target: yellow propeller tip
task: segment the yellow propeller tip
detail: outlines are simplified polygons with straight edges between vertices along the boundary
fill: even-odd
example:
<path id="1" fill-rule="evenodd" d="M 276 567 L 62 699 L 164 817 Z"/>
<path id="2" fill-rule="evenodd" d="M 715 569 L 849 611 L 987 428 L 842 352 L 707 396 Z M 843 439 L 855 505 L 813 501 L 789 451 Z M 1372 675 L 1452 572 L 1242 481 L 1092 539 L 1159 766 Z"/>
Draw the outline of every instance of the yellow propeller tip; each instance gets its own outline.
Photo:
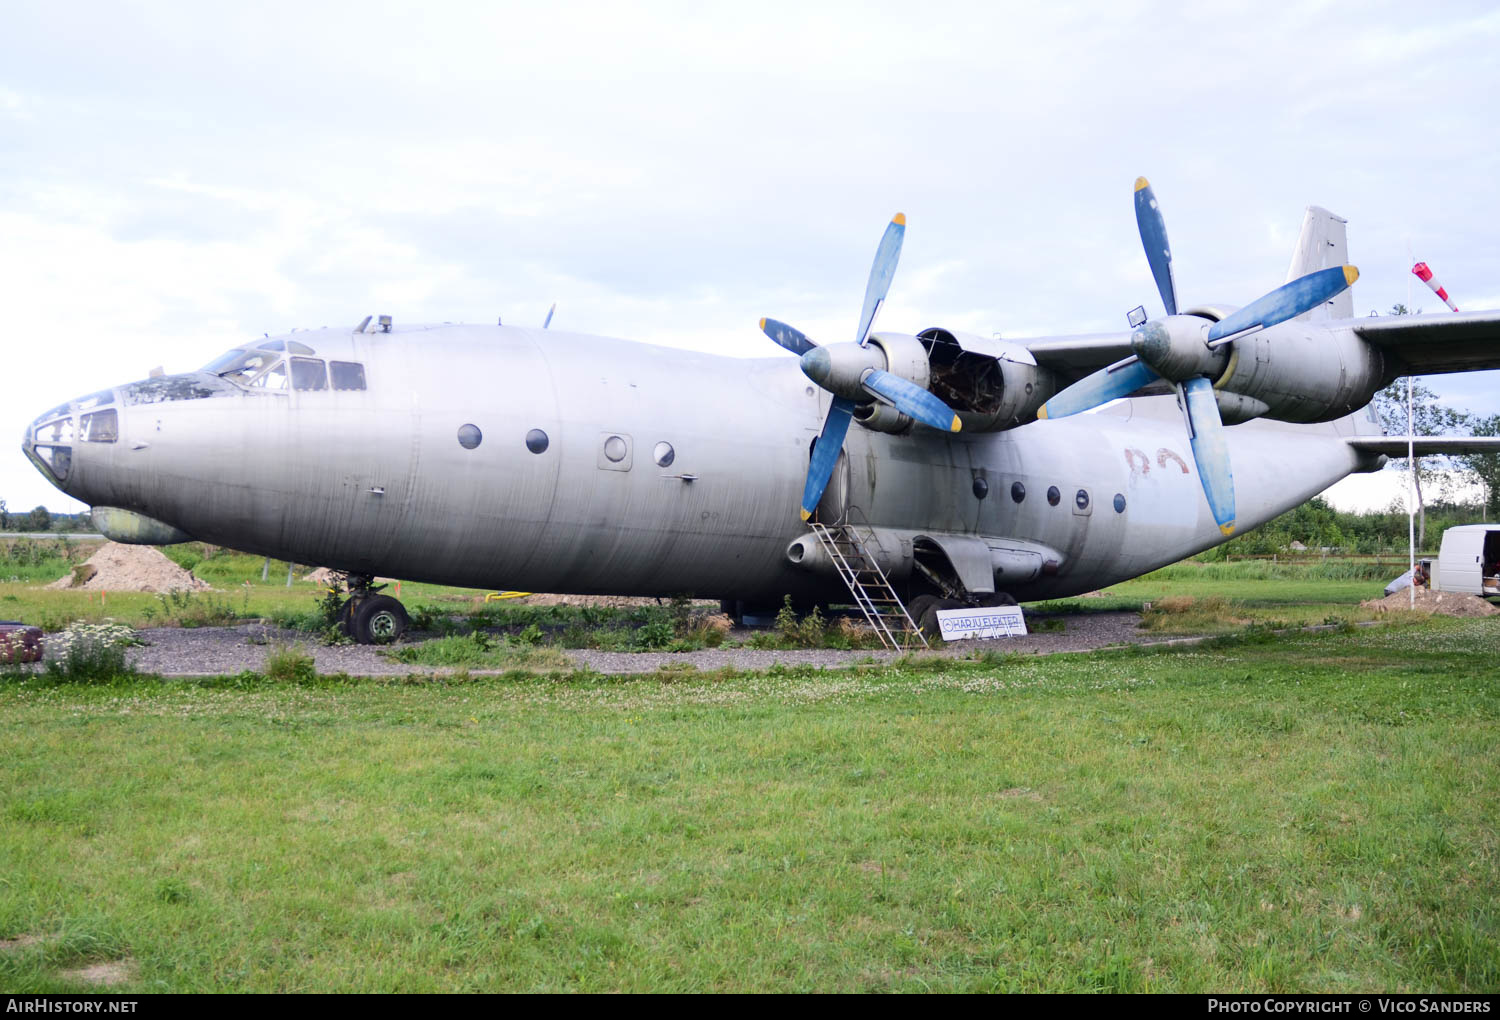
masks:
<path id="1" fill-rule="evenodd" d="M 904 213 L 897 212 L 893 218 L 892 222 L 898 225 L 905 226 L 906 224 L 906 218 Z"/>
<path id="2" fill-rule="evenodd" d="M 759 328 L 763 331 L 765 328 L 767 320 L 764 316 L 759 321 Z"/>
<path id="3" fill-rule="evenodd" d="M 1037 410 L 1037 418 L 1040 420 L 1045 420 L 1048 416 L 1045 406 L 1042 407 Z"/>
<path id="4" fill-rule="evenodd" d="M 810 511 L 804 510 L 800 510 L 802 522 L 805 522 L 809 520 L 812 515 Z"/>
<path id="5" fill-rule="evenodd" d="M 1219 525 L 1219 529 L 1226 537 L 1232 534 L 1235 529 L 1235 522 L 1232 521 L 1226 524 Z"/>
<path id="6" fill-rule="evenodd" d="M 950 428 L 950 432 L 956 433 L 961 430 L 961 421 L 956 415 L 952 421 Z"/>
<path id="7" fill-rule="evenodd" d="M 1138 192 L 1139 191 L 1149 187 L 1149 181 L 1143 175 L 1135 179 L 1134 190 Z"/>
<path id="8" fill-rule="evenodd" d="M 1359 272 L 1356 266 L 1346 264 L 1343 268 L 1343 273 L 1347 284 L 1352 285 L 1359 277 Z"/>

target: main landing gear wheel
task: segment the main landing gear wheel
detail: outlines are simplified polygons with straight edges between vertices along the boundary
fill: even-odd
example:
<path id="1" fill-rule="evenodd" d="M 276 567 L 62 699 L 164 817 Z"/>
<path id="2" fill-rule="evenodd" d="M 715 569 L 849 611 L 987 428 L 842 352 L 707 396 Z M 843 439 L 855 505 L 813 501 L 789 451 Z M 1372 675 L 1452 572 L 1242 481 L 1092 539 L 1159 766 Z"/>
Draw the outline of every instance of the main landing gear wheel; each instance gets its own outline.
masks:
<path id="1" fill-rule="evenodd" d="M 942 634 L 937 612 L 964 608 L 965 603 L 957 599 L 935 598 L 926 605 L 917 621 L 919 628 L 924 636 L 930 643 L 942 641 Z"/>
<path id="2" fill-rule="evenodd" d="M 396 599 L 382 595 L 373 595 L 361 600 L 350 600 L 351 609 L 346 608 L 345 612 L 350 634 L 358 644 L 388 644 L 399 640 L 409 626 L 409 617 L 403 606 Z"/>

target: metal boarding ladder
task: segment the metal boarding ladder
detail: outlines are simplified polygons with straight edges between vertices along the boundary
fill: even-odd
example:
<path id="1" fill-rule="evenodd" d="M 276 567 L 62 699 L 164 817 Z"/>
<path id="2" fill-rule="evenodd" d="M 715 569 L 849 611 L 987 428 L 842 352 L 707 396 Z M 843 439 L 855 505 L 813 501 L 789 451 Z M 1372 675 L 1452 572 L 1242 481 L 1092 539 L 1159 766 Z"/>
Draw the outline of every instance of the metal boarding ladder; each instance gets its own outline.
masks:
<path id="1" fill-rule="evenodd" d="M 890 584 L 875 556 L 871 554 L 853 526 L 845 524 L 831 528 L 812 520 L 808 526 L 821 543 L 848 587 L 855 603 L 887 649 L 895 651 L 917 647 L 928 648 L 927 641 Z"/>

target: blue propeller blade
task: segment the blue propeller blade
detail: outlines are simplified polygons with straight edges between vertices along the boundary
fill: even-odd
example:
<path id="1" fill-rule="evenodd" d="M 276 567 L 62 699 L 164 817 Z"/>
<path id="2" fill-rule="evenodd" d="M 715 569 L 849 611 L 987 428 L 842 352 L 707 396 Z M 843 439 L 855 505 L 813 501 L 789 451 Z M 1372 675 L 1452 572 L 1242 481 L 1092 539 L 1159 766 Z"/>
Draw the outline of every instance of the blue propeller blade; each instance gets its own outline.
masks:
<path id="1" fill-rule="evenodd" d="M 867 390 L 887 400 L 904 414 L 935 429 L 947 432 L 959 432 L 961 427 L 960 420 L 954 411 L 935 395 L 903 378 L 881 370 L 871 370 L 860 382 Z"/>
<path id="2" fill-rule="evenodd" d="M 817 348 L 817 345 L 797 329 L 774 319 L 762 318 L 759 326 L 766 335 L 781 346 L 794 354 L 803 355 Z"/>
<path id="3" fill-rule="evenodd" d="M 864 345 L 876 316 L 888 293 L 899 258 L 904 236 L 906 219 L 903 213 L 897 213 L 886 229 L 878 248 L 872 267 L 863 306 L 856 342 Z"/>
<path id="4" fill-rule="evenodd" d="M 1146 178 L 1138 177 L 1135 183 L 1135 211 L 1143 246 L 1167 314 L 1173 315 L 1177 314 L 1177 305 L 1171 253 L 1163 217 L 1153 191 Z"/>
<path id="5" fill-rule="evenodd" d="M 1253 327 L 1268 327 L 1293 318 L 1336 296 L 1358 279 L 1358 269 L 1351 265 L 1320 270 L 1292 281 L 1272 291 L 1212 326 L 1206 336 L 1210 343 Z"/>
<path id="6" fill-rule="evenodd" d="M 556 303 L 553 303 L 547 314 L 542 328 L 546 329 L 549 327 L 556 309 Z"/>
<path id="7" fill-rule="evenodd" d="M 804 521 L 809 519 L 820 501 L 836 464 L 855 406 L 854 402 L 840 397 L 834 397 L 821 435 L 814 446 L 801 505 L 801 516 Z"/>
<path id="8" fill-rule="evenodd" d="M 1234 486 L 1224 431 L 1211 380 L 1199 375 L 1181 384 L 1191 433 L 1190 442 L 1204 492 L 1216 523 L 1226 537 L 1234 531 L 1236 520 Z"/>
<path id="9" fill-rule="evenodd" d="M 1092 373 L 1057 394 L 1038 411 L 1038 418 L 1056 418 L 1074 415 L 1128 395 L 1161 377 L 1138 358 L 1131 358 L 1117 367 L 1113 366 Z"/>

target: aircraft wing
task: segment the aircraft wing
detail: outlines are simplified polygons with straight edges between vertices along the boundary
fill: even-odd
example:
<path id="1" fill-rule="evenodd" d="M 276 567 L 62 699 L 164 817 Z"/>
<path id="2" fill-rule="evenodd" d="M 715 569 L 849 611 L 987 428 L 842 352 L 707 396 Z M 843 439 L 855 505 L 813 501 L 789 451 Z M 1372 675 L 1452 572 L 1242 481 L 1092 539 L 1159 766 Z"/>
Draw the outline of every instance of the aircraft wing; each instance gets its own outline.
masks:
<path id="1" fill-rule="evenodd" d="M 1064 377 L 1081 376 L 1127 357 L 1133 353 L 1130 342 L 1131 333 L 1119 333 L 1083 335 L 1068 337 L 1047 337 L 1015 341 L 1027 349 L 1039 364 L 1059 372 Z"/>
<path id="2" fill-rule="evenodd" d="M 1410 441 L 1415 456 L 1468 454 L 1475 453 L 1500 453 L 1500 437 L 1428 436 L 1417 436 Z M 1409 441 L 1408 436 L 1357 436 L 1346 438 L 1346 442 L 1356 449 L 1389 456 L 1395 458 L 1404 458 L 1408 455 Z"/>
<path id="3" fill-rule="evenodd" d="M 1434 374 L 1500 368 L 1500 311 L 1484 311 L 1386 317 L 1346 320 L 1347 325 L 1360 337 L 1390 355 L 1400 375 Z"/>

